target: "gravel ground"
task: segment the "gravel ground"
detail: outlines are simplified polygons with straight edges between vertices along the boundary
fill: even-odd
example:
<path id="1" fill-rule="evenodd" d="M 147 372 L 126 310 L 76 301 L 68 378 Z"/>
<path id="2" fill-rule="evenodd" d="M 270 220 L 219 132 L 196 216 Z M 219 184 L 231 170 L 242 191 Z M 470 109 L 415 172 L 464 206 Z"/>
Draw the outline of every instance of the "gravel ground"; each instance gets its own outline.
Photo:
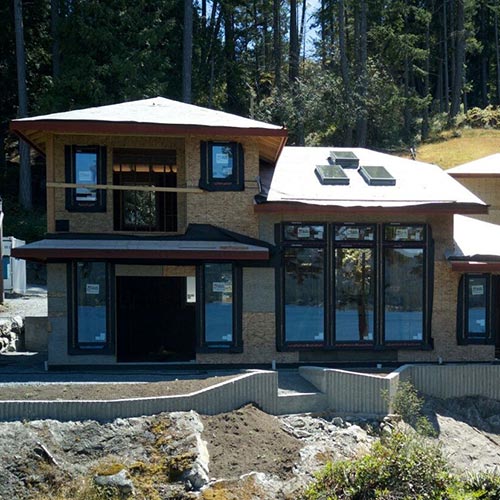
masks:
<path id="1" fill-rule="evenodd" d="M 47 316 L 47 287 L 32 285 L 27 286 L 26 294 L 22 295 L 16 294 L 5 294 L 5 300 L 3 305 L 0 305 L 0 317 L 27 316 Z"/>

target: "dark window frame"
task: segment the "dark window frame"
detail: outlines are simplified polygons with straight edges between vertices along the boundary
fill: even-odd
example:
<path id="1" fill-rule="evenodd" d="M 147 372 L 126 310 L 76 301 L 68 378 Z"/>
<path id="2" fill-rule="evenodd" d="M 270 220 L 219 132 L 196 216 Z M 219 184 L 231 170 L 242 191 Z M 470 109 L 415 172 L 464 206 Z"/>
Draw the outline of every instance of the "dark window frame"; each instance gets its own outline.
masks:
<path id="1" fill-rule="evenodd" d="M 281 246 L 281 257 L 276 280 L 276 296 L 277 300 L 276 315 L 276 321 L 278 336 L 277 346 L 279 350 L 293 350 L 302 349 L 306 350 L 323 349 L 330 343 L 330 332 L 328 327 L 329 321 L 328 317 L 329 313 L 328 307 L 324 307 L 324 335 L 323 340 L 314 342 L 312 341 L 289 341 L 286 339 L 285 286 L 285 268 L 284 257 L 286 248 L 320 248 L 324 250 L 323 292 L 324 304 L 328 304 L 328 277 L 330 273 L 330 261 L 328 249 L 329 231 L 329 225 L 323 222 L 311 222 L 285 222 L 280 225 L 279 232 L 279 239 Z M 306 240 L 300 240 L 286 239 L 285 225 L 300 226 L 323 226 L 323 238 L 319 240 L 310 239 Z"/>
<path id="2" fill-rule="evenodd" d="M 145 186 L 154 185 L 158 187 L 177 187 L 177 150 L 170 149 L 164 150 L 125 148 L 114 148 L 113 153 L 113 183 L 117 185 L 132 186 Z M 152 233 L 159 232 L 178 232 L 178 200 L 177 193 L 170 193 L 155 191 L 148 192 L 154 197 L 155 211 L 155 221 L 153 225 L 126 224 L 125 219 L 125 198 L 127 193 L 135 193 L 139 191 L 129 190 L 131 191 L 117 190 L 113 192 L 113 226 L 115 231 Z M 137 171 L 137 165 L 148 165 L 149 171 Z M 159 171 L 161 166 L 164 171 Z"/>
<path id="3" fill-rule="evenodd" d="M 232 141 L 227 142 L 223 141 L 202 141 L 200 144 L 200 166 L 201 168 L 199 186 L 202 189 L 209 191 L 244 191 L 244 150 L 242 144 L 238 142 Z M 228 180 L 218 179 L 213 177 L 213 148 L 218 146 L 230 147 L 232 152 L 233 164 L 233 170 L 232 179 Z"/>
<path id="4" fill-rule="evenodd" d="M 434 253 L 431 227 L 424 223 L 377 223 L 367 222 L 359 223 L 337 222 L 333 223 L 317 222 L 287 222 L 276 225 L 275 233 L 277 244 L 281 249 L 281 256 L 276 263 L 276 315 L 277 347 L 278 351 L 294 351 L 358 349 L 363 350 L 409 349 L 430 350 L 433 346 L 431 327 L 433 296 L 433 265 Z M 307 241 L 285 241 L 284 230 L 286 224 L 303 225 L 323 225 L 325 229 L 325 335 L 323 343 L 313 345 L 309 342 L 287 342 L 285 335 L 284 313 L 285 301 L 284 261 L 284 249 L 289 246 L 301 247 L 320 246 L 317 242 Z M 374 341 L 337 342 L 335 332 L 335 248 L 371 248 L 374 252 L 375 275 L 374 322 Z M 422 340 L 408 341 L 386 341 L 383 320 L 385 308 L 383 288 L 384 284 L 384 248 L 423 248 L 424 267 L 423 284 L 423 330 Z M 335 230 L 336 226 L 366 227 L 375 226 L 374 240 L 335 240 Z M 423 227 L 424 231 L 422 241 L 390 241 L 385 239 L 385 227 Z"/>
<path id="5" fill-rule="evenodd" d="M 76 177 L 76 156 L 78 152 L 82 152 L 95 153 L 97 161 L 96 164 L 96 176 L 97 184 L 107 184 L 107 147 L 98 145 L 88 145 L 84 146 L 76 145 L 65 145 L 65 179 L 67 183 L 78 183 Z M 65 207 L 68 212 L 106 212 L 107 191 L 102 189 L 96 189 L 96 201 L 85 201 L 77 200 L 77 188 L 65 188 Z"/>
<path id="6" fill-rule="evenodd" d="M 67 317 L 68 349 L 68 354 L 73 355 L 115 355 L 115 324 L 114 320 L 115 316 L 115 272 L 114 265 L 108 262 L 93 260 L 80 260 L 67 263 L 67 307 L 68 313 Z M 77 293 L 77 262 L 93 262 L 104 263 L 106 267 L 106 317 L 107 337 L 105 343 L 80 343 L 78 340 L 78 314 L 77 310 L 78 306 Z M 89 347 L 95 346 L 95 348 L 84 348 L 82 345 Z"/>
<path id="7" fill-rule="evenodd" d="M 495 338 L 493 314 L 494 308 L 492 303 L 493 297 L 493 289 L 492 291 L 493 281 L 490 273 L 464 273 L 460 279 L 458 290 L 457 311 L 457 343 L 460 345 L 495 345 Z M 477 337 L 471 336 L 468 330 L 469 318 L 469 301 L 468 286 L 471 279 L 483 278 L 486 282 L 486 294 L 485 333 L 484 337 Z"/>
<path id="8" fill-rule="evenodd" d="M 242 294 L 243 290 L 242 277 L 242 267 L 231 261 L 207 261 L 197 266 L 196 273 L 196 313 L 197 317 L 196 348 L 196 353 L 243 353 L 242 319 Z M 233 288 L 232 307 L 232 316 L 233 320 L 232 331 L 232 340 L 227 342 L 206 342 L 205 335 L 205 266 L 207 264 L 230 264 L 232 267 L 232 284 Z"/>

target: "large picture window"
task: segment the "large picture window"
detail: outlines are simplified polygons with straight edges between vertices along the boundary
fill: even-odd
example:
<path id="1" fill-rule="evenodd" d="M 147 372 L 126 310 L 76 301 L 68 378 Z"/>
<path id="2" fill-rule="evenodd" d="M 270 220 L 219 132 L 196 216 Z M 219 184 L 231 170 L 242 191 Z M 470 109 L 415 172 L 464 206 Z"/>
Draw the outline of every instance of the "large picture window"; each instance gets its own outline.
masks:
<path id="1" fill-rule="evenodd" d="M 71 293 L 70 298 L 72 314 L 70 316 L 70 346 L 73 351 L 93 353 L 100 352 L 108 352 L 111 342 L 109 314 L 109 272 L 108 265 L 103 262 L 77 262 L 69 266 L 71 279 L 70 286 Z"/>
<path id="2" fill-rule="evenodd" d="M 429 231 L 427 225 L 409 224 L 318 224 L 317 223 L 282 223 L 280 232 L 283 259 L 281 269 L 281 291 L 279 295 L 281 320 L 281 344 L 286 347 L 314 347 L 315 342 L 325 348 L 363 346 L 367 347 L 426 346 L 430 345 L 430 298 Z"/>
<path id="3" fill-rule="evenodd" d="M 65 146 L 65 160 L 66 182 L 69 183 L 82 185 L 82 187 L 72 188 L 66 188 L 66 209 L 69 211 L 82 211 L 97 212 L 106 211 L 106 191 L 91 187 L 100 184 L 106 184 L 106 148 L 101 146 Z"/>
<path id="4" fill-rule="evenodd" d="M 172 232 L 177 231 L 177 197 L 175 192 L 162 192 L 150 190 L 149 187 L 177 187 L 177 177 L 176 154 L 175 150 L 114 149 L 113 154 L 113 181 L 115 185 L 127 186 L 131 188 L 127 190 L 118 190 L 114 192 L 114 229 L 121 231 L 143 231 L 147 232 L 156 231 Z"/>

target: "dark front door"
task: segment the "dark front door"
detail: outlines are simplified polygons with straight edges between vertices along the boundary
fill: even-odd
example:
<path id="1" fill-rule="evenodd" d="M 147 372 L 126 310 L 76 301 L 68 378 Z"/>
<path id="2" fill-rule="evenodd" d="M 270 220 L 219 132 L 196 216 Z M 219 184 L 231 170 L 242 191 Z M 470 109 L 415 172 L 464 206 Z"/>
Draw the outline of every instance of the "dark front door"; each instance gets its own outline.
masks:
<path id="1" fill-rule="evenodd" d="M 192 299 L 188 301 L 187 284 L 187 277 L 117 277 L 117 347 L 118 361 L 155 362 L 165 362 L 188 361 L 195 358 L 195 305 Z"/>

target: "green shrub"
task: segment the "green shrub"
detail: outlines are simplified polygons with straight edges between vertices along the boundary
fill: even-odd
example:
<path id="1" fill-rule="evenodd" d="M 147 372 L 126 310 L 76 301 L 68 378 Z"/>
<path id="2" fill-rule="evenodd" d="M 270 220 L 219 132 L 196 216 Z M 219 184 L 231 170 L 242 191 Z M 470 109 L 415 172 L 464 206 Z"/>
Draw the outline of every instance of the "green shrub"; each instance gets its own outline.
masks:
<path id="1" fill-rule="evenodd" d="M 473 498 L 489 500 L 496 500 L 500 499 L 500 474 L 483 472 L 482 473 L 472 474 L 466 477 L 463 481 L 465 491 L 475 494 Z"/>
<path id="2" fill-rule="evenodd" d="M 307 490 L 304 496 L 306 500 L 330 500 L 340 499 L 345 500 L 396 499 L 429 499 L 436 500 L 448 498 L 447 491 L 452 482 L 453 476 L 448 472 L 446 463 L 439 448 L 416 434 L 409 434 L 396 430 L 391 435 L 376 442 L 368 454 L 359 459 L 329 463 Z"/>

